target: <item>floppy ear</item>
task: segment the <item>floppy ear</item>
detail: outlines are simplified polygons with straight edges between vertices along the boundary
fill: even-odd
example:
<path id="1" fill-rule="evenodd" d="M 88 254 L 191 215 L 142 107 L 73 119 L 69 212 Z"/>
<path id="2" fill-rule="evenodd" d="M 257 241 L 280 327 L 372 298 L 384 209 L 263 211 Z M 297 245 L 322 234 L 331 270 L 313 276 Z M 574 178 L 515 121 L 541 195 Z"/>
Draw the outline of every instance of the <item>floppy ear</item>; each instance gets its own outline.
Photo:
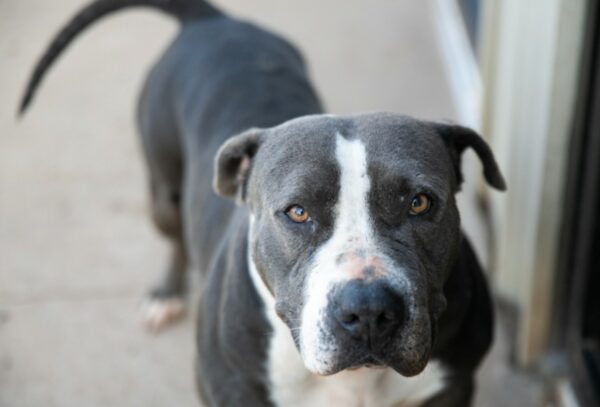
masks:
<path id="1" fill-rule="evenodd" d="M 263 129 L 252 128 L 227 140 L 220 148 L 217 153 L 214 163 L 215 167 L 213 183 L 213 188 L 218 195 L 228 198 L 235 197 L 238 204 L 242 204 L 245 200 L 247 182 L 251 169 L 253 159 L 262 141 Z"/>
<path id="2" fill-rule="evenodd" d="M 435 127 L 443 139 L 450 152 L 459 185 L 463 182 L 463 178 L 461 170 L 461 155 L 467 147 L 471 147 L 476 153 L 483 164 L 484 174 L 486 180 L 488 184 L 497 189 L 502 191 L 506 190 L 506 183 L 489 146 L 474 130 L 459 125 L 435 123 Z"/>

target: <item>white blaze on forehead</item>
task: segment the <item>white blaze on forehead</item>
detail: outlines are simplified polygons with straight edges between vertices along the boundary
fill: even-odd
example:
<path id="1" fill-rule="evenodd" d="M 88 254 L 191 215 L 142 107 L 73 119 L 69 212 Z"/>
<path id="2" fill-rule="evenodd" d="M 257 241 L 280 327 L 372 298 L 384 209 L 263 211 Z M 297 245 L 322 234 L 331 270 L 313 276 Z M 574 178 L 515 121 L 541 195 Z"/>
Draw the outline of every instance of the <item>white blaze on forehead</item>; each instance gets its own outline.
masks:
<path id="1" fill-rule="evenodd" d="M 338 199 L 336 224 L 337 239 L 344 240 L 351 238 L 362 238 L 370 242 L 371 234 L 371 227 L 369 221 L 367 198 L 370 187 L 370 180 L 367 174 L 367 158 L 364 144 L 358 139 L 348 141 L 338 134 L 336 140 L 336 158 L 341 169 L 340 180 L 340 190 Z"/>
<path id="2" fill-rule="evenodd" d="M 316 251 L 305 289 L 305 303 L 302 315 L 301 336 L 301 350 L 307 367 L 317 373 L 326 373 L 332 368 L 331 364 L 335 358 L 338 351 L 334 337 L 328 334 L 325 318 L 329 292 L 335 284 L 349 278 L 336 265 L 336 259 L 340 254 L 353 250 L 363 249 L 368 250 L 373 249 L 373 233 L 368 208 L 368 195 L 370 188 L 370 181 L 367 170 L 367 156 L 364 144 L 358 139 L 348 140 L 338 134 L 336 138 L 336 158 L 340 171 L 340 188 L 336 204 L 333 235 Z"/>

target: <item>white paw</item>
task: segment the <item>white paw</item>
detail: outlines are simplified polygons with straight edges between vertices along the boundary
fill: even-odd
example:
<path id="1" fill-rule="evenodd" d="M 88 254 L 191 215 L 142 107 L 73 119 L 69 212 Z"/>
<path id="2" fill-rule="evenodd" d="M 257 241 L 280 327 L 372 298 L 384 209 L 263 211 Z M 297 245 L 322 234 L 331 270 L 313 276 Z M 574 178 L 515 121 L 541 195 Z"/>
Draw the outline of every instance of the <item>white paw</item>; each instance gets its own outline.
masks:
<path id="1" fill-rule="evenodd" d="M 143 308 L 143 321 L 146 329 L 151 332 L 157 332 L 161 330 L 171 323 L 181 318 L 185 313 L 185 301 L 179 298 L 155 299 L 154 298 L 147 301 Z"/>

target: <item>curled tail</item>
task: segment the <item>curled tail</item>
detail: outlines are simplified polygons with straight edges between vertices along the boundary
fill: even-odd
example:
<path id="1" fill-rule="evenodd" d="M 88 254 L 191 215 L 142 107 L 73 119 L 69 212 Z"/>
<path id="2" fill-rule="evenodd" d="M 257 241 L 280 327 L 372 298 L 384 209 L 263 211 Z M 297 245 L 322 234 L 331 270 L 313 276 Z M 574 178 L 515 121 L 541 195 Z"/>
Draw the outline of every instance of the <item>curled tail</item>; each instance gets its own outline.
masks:
<path id="1" fill-rule="evenodd" d="M 214 16 L 223 14 L 217 8 L 202 0 L 96 0 L 78 12 L 60 31 L 53 39 L 36 65 L 30 77 L 19 107 L 19 115 L 23 114 L 31 102 L 39 85 L 48 69 L 62 52 L 78 34 L 101 17 L 124 8 L 135 6 L 145 6 L 154 7 L 174 16 L 182 21 Z"/>

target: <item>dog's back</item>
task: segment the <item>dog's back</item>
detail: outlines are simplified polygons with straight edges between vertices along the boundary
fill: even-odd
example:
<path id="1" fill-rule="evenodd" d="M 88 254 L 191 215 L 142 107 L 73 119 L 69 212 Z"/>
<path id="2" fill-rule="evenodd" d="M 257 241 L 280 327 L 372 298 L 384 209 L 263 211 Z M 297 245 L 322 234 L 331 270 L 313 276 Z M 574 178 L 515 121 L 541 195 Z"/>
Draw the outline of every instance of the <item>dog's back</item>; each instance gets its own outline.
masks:
<path id="1" fill-rule="evenodd" d="M 19 113 L 23 114 L 31 103 L 46 73 L 60 55 L 79 34 L 102 17 L 128 7 L 145 6 L 157 8 L 177 18 L 181 24 L 180 33 L 150 72 L 140 99 L 139 116 L 141 130 L 146 133 L 157 127 L 168 133 L 171 139 L 181 133 L 203 133 L 203 143 L 214 139 L 215 131 L 225 134 L 214 144 L 219 145 L 224 139 L 250 127 L 272 126 L 301 115 L 321 112 L 320 102 L 306 77 L 304 64 L 300 55 L 290 43 L 274 34 L 248 23 L 231 18 L 209 3 L 201 0 L 96 0 L 77 13 L 52 40 L 33 70 L 20 103 Z"/>
<path id="2" fill-rule="evenodd" d="M 145 82 L 138 105 L 138 125 L 149 173 L 152 217 L 157 227 L 172 242 L 173 250 L 165 279 L 152 291 L 147 320 L 151 329 L 162 327 L 172 315 L 180 316 L 185 283 L 184 271 L 190 264 L 203 271 L 207 270 L 211 258 L 229 224 L 234 205 L 219 198 L 212 192 L 213 160 L 218 147 L 228 138 L 250 127 L 270 127 L 299 116 L 322 112 L 321 104 L 309 81 L 301 56 L 287 40 L 254 25 L 231 18 L 209 3 L 201 0 L 96 0 L 77 13 L 56 35 L 38 62 L 30 78 L 20 105 L 21 115 L 28 108 L 47 71 L 60 55 L 81 32 L 102 17 L 128 7 L 145 6 L 156 8 L 178 19 L 181 27 L 178 35 L 150 72 Z"/>
<path id="3" fill-rule="evenodd" d="M 157 150 L 148 152 L 155 158 L 148 161 L 151 167 L 157 164 L 164 168 L 155 168 L 168 177 L 171 184 L 188 183 L 183 210 L 191 221 L 188 238 L 199 250 L 190 254 L 201 269 L 205 269 L 209 258 L 219 240 L 232 208 L 212 193 L 211 186 L 213 174 L 212 162 L 217 149 L 227 138 L 249 128 L 274 126 L 293 118 L 322 111 L 321 105 L 310 83 L 300 54 L 285 40 L 253 25 L 226 17 L 217 17 L 209 20 L 194 21 L 184 24 L 179 35 L 150 73 L 144 87 L 138 111 L 138 118 L 145 147 Z M 211 217 L 199 216 L 197 208 L 206 208 Z M 185 173 L 188 179 L 184 181 L 180 177 Z M 180 167 L 178 171 L 173 175 L 173 169 Z"/>
<path id="4" fill-rule="evenodd" d="M 145 82 L 138 105 L 138 122 L 150 176 L 153 220 L 164 234 L 177 240 L 177 245 L 182 246 L 184 235 L 189 241 L 189 251 L 184 256 L 194 260 L 194 265 L 204 270 L 228 221 L 232 206 L 218 198 L 211 191 L 213 158 L 219 146 L 228 138 L 250 127 L 270 127 L 299 116 L 322 112 L 321 104 L 309 81 L 301 56 L 287 40 L 254 25 L 231 18 L 209 3 L 201 0 L 96 0 L 77 13 L 55 36 L 34 69 L 20 105 L 21 115 L 29 107 L 47 71 L 61 54 L 80 33 L 100 18 L 128 7 L 145 6 L 156 8 L 177 18 L 181 25 L 179 34 L 151 70 Z M 200 212 L 211 212 L 211 217 L 200 216 Z M 188 226 L 182 225 L 181 217 L 186 216 Z"/>

